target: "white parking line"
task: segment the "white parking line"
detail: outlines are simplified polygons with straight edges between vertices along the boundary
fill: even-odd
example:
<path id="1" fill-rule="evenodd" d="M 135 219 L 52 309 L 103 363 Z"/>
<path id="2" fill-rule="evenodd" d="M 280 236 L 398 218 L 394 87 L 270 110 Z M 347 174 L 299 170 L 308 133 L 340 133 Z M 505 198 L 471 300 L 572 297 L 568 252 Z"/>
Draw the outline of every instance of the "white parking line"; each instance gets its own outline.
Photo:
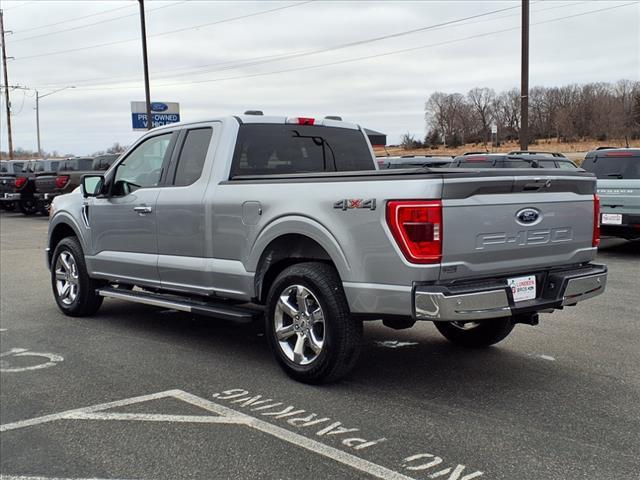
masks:
<path id="1" fill-rule="evenodd" d="M 280 439 L 293 445 L 307 450 L 380 479 L 399 480 L 412 480 L 412 478 L 359 457 L 254 417 L 180 390 L 169 390 L 163 392 L 135 397 L 62 412 L 0 425 L 0 433 L 13 430 L 60 420 L 116 420 L 184 422 L 201 423 L 219 423 L 236 424 L 249 427 Z M 109 409 L 169 397 L 181 400 L 215 414 L 217 416 L 138 414 L 103 412 Z M 14 477 L 6 476 L 7 480 L 21 479 L 28 480 L 45 479 L 45 477 Z"/>
<path id="2" fill-rule="evenodd" d="M 40 476 L 6 475 L 0 474 L 0 480 L 124 480 L 122 479 L 109 479 L 87 478 L 78 478 L 48 477 Z"/>

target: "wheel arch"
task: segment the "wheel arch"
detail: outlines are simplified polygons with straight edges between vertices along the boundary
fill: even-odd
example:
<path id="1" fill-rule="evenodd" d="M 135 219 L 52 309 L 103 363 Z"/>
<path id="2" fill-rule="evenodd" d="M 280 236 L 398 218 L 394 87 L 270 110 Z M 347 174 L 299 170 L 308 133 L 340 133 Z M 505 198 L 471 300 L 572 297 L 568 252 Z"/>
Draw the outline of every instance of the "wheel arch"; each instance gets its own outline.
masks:
<path id="1" fill-rule="evenodd" d="M 73 236 L 77 238 L 84 251 L 83 239 L 74 223 L 66 218 L 62 218 L 53 223 L 50 228 L 50 232 L 48 242 L 47 260 L 49 265 L 50 265 L 55 248 L 62 239 Z"/>
<path id="2" fill-rule="evenodd" d="M 290 265 L 307 261 L 319 261 L 329 263 L 337 270 L 339 277 L 343 280 L 349 277 L 350 267 L 337 241 L 329 231 L 322 226 L 308 219 L 289 219 L 280 222 L 262 233 L 258 238 L 252 251 L 252 259 L 249 263 L 248 271 L 255 271 L 254 282 L 256 300 L 263 303 L 272 283 L 280 272 Z"/>

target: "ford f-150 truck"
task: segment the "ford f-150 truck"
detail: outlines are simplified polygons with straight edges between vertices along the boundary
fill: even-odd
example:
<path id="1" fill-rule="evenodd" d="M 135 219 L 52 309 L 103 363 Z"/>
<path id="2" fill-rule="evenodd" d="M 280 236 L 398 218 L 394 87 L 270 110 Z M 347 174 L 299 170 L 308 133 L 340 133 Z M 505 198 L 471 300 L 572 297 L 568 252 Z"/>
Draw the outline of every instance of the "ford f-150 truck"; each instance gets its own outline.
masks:
<path id="1" fill-rule="evenodd" d="M 627 149 L 605 149 L 589 152 L 581 166 L 597 176 L 597 189 L 602 201 L 601 222 L 602 234 L 629 239 L 640 239 L 640 148 L 629 148 Z"/>
<path id="2" fill-rule="evenodd" d="M 0 209 L 9 211 L 13 211 L 16 207 L 15 194 L 15 177 L 21 172 L 26 161 L 18 160 L 10 160 L 8 161 L 0 161 Z"/>
<path id="3" fill-rule="evenodd" d="M 68 158 L 60 162 L 58 171 L 54 174 L 38 176 L 35 182 L 35 191 L 34 196 L 39 203 L 43 208 L 48 209 L 51 202 L 56 196 L 71 192 L 80 185 L 82 176 L 89 173 L 94 173 L 101 170 L 106 170 L 117 157 L 117 155 L 104 155 L 96 157 L 78 157 Z"/>
<path id="4" fill-rule="evenodd" d="M 102 175 L 84 175 L 81 188 L 53 200 L 49 227 L 47 261 L 50 267 L 52 288 L 58 307 L 67 315 L 82 316 L 96 313 L 105 297 L 136 302 L 243 322 L 264 316 L 267 338 L 280 365 L 291 377 L 311 384 L 335 380 L 349 372 L 359 356 L 363 320 L 381 319 L 390 328 L 407 328 L 418 320 L 433 321 L 444 337 L 457 344 L 471 347 L 492 345 L 504 339 L 517 323 L 537 324 L 539 312 L 551 312 L 603 293 L 607 277 L 607 267 L 592 263 L 599 240 L 598 205 L 595 176 L 581 170 L 509 169 L 377 169 L 371 146 L 360 126 L 336 120 L 245 115 L 155 128 L 143 136 Z"/>

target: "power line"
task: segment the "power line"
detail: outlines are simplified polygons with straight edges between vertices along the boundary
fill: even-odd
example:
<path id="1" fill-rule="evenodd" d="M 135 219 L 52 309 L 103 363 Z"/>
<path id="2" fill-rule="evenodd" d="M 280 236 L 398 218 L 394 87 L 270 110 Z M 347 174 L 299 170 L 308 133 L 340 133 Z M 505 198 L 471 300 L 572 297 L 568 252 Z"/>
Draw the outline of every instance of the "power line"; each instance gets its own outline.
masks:
<path id="1" fill-rule="evenodd" d="M 112 12 L 128 8 L 136 5 L 126 5 L 119 7 L 99 12 L 78 17 L 76 17 L 48 24 L 41 25 L 21 30 L 14 33 L 15 35 L 19 35 L 23 33 L 31 31 L 49 27 L 58 25 L 83 19 L 101 15 Z"/>
<path id="2" fill-rule="evenodd" d="M 32 4 L 36 2 L 36 0 L 31 0 L 15 6 L 11 6 L 2 10 L 7 11 L 13 10 Z"/>
<path id="3" fill-rule="evenodd" d="M 394 33 L 380 36 L 346 43 L 314 50 L 301 51 L 264 57 L 258 57 L 241 62 L 237 65 L 232 66 L 223 70 L 240 66 L 251 66 L 257 64 L 286 59 L 296 58 L 302 56 L 308 56 L 352 47 L 403 36 L 425 31 L 447 27 L 462 22 L 487 16 L 506 11 L 521 8 L 518 6 L 513 6 L 457 19 Z M 203 65 L 202 67 L 223 65 L 231 62 L 220 62 L 216 64 Z M 168 32 L 164 32 L 157 35 L 163 35 L 186 30 L 187 29 L 181 29 Z M 188 27 L 191 29 L 200 27 Z M 200 72 L 204 74 L 210 72 Z"/>
<path id="4" fill-rule="evenodd" d="M 164 79 L 180 77 L 187 75 L 191 76 L 223 71 L 230 70 L 242 67 L 259 65 L 304 56 L 308 56 L 348 47 L 353 45 L 350 43 L 320 49 L 290 52 L 290 53 L 255 57 L 244 60 L 233 60 L 196 66 L 178 67 L 152 72 L 155 74 L 181 70 L 188 70 L 190 71 L 178 74 L 162 76 L 161 77 L 155 76 L 156 79 Z M 422 27 L 418 30 L 437 30 L 446 28 L 463 26 L 502 19 L 514 16 L 519 16 L 519 13 L 500 16 L 495 18 L 483 19 L 474 22 L 469 20 L 494 14 L 503 10 L 494 11 L 450 21 L 439 24 L 426 27 Z M 588 0 L 576 2 L 536 10 L 536 12 L 540 12 L 588 3 Z M 91 82 L 97 80 L 105 80 L 104 76 L 77 81 L 79 80 L 74 80 L 74 84 Z M 110 79 L 119 78 L 129 79 L 134 78 L 131 74 L 111 76 Z M 358 41 L 362 44 L 380 40 L 380 38 L 375 38 Z M 204 67 L 215 67 L 227 64 L 227 67 L 210 69 Z M 413 33 L 417 29 L 413 29 L 400 33 Z"/>
<path id="5" fill-rule="evenodd" d="M 43 37 L 48 37 L 52 35 L 78 30 L 109 22 L 131 17 L 138 17 L 138 12 L 130 14 L 124 15 L 87 24 L 46 33 L 35 35 L 29 37 L 21 38 L 17 40 L 11 40 L 11 44 Z M 182 0 L 175 3 L 154 8 L 148 10 L 147 13 L 183 4 L 191 0 Z"/>
<path id="6" fill-rule="evenodd" d="M 183 32 L 188 30 L 192 30 L 237 20 L 265 14 L 296 7 L 310 3 L 316 0 L 306 0 L 295 4 L 264 10 L 243 15 L 220 20 L 208 23 L 155 34 L 147 36 L 148 38 Z M 138 37 L 130 39 L 115 41 L 71 49 L 61 50 L 27 56 L 16 57 L 16 61 L 20 61 L 30 59 L 63 54 L 108 46 L 136 41 L 139 41 Z"/>
<path id="7" fill-rule="evenodd" d="M 400 54 L 418 50 L 457 43 L 463 41 L 486 37 L 507 32 L 516 31 L 520 30 L 519 26 L 510 28 L 492 31 L 447 41 L 395 50 L 386 52 L 319 64 L 299 67 L 294 67 L 275 71 L 250 74 L 188 82 L 182 82 L 166 84 L 159 84 L 155 85 L 156 88 L 199 84 L 241 79 L 252 78 L 321 68 L 376 58 Z M 616 9 L 639 4 L 639 0 L 610 7 L 606 7 L 538 22 L 532 23 L 531 26 L 541 25 Z M 106 86 L 98 88 L 81 88 L 85 91 L 110 90 L 126 90 L 136 88 L 136 86 L 118 87 L 112 87 Z"/>

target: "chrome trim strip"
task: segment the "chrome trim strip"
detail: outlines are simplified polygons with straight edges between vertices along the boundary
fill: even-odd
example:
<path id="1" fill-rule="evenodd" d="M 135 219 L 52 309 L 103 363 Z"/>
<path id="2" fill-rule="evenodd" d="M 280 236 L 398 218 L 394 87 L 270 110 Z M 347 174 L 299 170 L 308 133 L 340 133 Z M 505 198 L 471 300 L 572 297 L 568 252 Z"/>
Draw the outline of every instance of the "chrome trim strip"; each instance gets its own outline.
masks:
<path id="1" fill-rule="evenodd" d="M 511 311 L 505 288 L 483 292 L 447 296 L 440 292 L 429 292 L 416 290 L 415 297 L 415 314 L 418 319 L 446 321 L 464 321 L 511 316 Z"/>
<path id="2" fill-rule="evenodd" d="M 192 312 L 192 307 L 179 302 L 158 299 L 146 297 L 111 291 L 105 291 L 100 289 L 96 292 L 101 296 L 108 298 L 114 298 L 155 306 L 178 310 L 188 312 Z"/>
<path id="3" fill-rule="evenodd" d="M 602 294 L 605 290 L 607 278 L 607 272 L 599 273 L 599 274 L 575 278 L 569 280 L 563 294 L 562 306 L 573 305 L 578 302 Z"/>

